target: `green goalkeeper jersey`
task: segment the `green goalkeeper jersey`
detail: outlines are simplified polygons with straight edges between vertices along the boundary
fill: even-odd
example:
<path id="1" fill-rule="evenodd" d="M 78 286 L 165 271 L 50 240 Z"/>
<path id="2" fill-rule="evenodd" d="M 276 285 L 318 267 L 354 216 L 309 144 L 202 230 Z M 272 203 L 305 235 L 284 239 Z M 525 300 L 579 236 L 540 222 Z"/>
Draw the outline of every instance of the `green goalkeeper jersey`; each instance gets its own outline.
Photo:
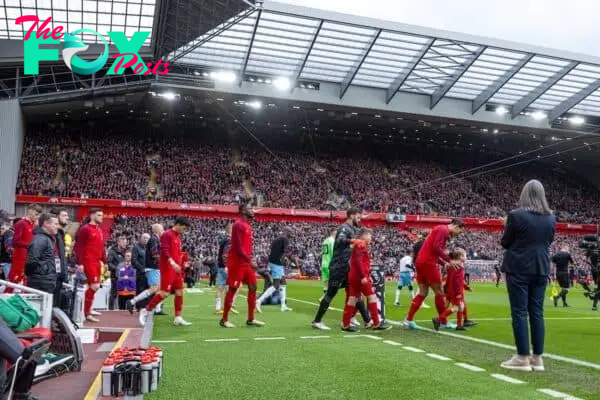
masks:
<path id="1" fill-rule="evenodd" d="M 324 241 L 322 245 L 322 254 L 321 269 L 329 269 L 329 265 L 332 259 L 335 239 L 334 237 L 329 237 L 324 240 Z"/>

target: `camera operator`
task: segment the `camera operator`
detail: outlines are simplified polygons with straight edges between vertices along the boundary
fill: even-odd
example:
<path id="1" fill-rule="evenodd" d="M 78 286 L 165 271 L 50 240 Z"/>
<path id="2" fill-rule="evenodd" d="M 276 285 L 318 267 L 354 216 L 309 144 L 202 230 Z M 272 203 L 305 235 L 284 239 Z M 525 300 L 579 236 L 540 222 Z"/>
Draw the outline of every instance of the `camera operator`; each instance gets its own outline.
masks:
<path id="1" fill-rule="evenodd" d="M 558 307 L 558 298 L 562 299 L 563 307 L 569 307 L 567 303 L 566 299 L 570 285 L 569 273 L 569 269 L 574 263 L 568 247 L 564 247 L 551 258 L 555 268 L 555 277 L 562 291 L 558 295 L 553 297 L 555 307 Z"/>

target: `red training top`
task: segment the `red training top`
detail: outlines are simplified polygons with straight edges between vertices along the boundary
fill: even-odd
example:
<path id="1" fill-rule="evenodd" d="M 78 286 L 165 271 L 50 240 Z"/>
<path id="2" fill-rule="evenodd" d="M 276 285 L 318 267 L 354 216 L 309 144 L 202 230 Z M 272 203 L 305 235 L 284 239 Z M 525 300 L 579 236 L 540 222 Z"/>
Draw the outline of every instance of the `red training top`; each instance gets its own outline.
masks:
<path id="1" fill-rule="evenodd" d="M 370 279 L 370 274 L 371 260 L 367 243 L 361 240 L 356 240 L 353 247 L 350 260 L 350 268 L 348 276 L 348 281 L 359 282 L 365 277 Z"/>
<path id="2" fill-rule="evenodd" d="M 12 266 L 16 271 L 20 271 L 24 270 L 27 254 L 27 249 L 33 238 L 34 223 L 32 223 L 28 218 L 23 218 L 14 225 L 13 248 L 13 252 L 11 260 Z"/>
<path id="3" fill-rule="evenodd" d="M 439 225 L 434 227 L 426 239 L 418 253 L 416 264 L 420 265 L 424 264 L 429 265 L 437 265 L 441 262 L 446 263 L 450 261 L 450 257 L 446 254 L 445 249 L 450 236 L 448 225 Z"/>
<path id="4" fill-rule="evenodd" d="M 253 233 L 252 228 L 246 220 L 242 219 L 238 219 L 232 226 L 232 233 L 228 256 L 227 259 L 228 267 L 234 267 L 245 265 L 250 265 L 252 257 L 253 239 Z"/>
<path id="5" fill-rule="evenodd" d="M 74 250 L 77 264 L 82 265 L 93 263 L 98 263 L 101 261 L 106 263 L 106 253 L 104 247 L 103 233 L 100 226 L 90 223 L 89 223 L 82 226 L 77 233 Z"/>
<path id="6" fill-rule="evenodd" d="M 183 269 L 182 261 L 181 244 L 181 240 L 179 234 L 172 229 L 168 229 L 160 238 L 160 254 L 159 265 L 160 269 L 172 268 L 168 260 L 171 258 Z"/>

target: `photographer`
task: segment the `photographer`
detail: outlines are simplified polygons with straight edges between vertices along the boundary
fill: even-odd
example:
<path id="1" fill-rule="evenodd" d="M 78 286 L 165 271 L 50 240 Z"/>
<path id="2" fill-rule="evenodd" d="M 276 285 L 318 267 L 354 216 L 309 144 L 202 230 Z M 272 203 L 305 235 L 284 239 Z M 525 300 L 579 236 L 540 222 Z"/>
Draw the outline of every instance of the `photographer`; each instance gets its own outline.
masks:
<path id="1" fill-rule="evenodd" d="M 567 303 L 566 299 L 570 285 L 569 273 L 569 269 L 574 263 L 568 247 L 564 247 L 552 257 L 552 262 L 554 265 L 555 273 L 555 277 L 562 291 L 557 295 L 553 297 L 554 305 L 556 308 L 558 305 L 558 300 L 562 298 L 563 307 L 569 307 Z"/>

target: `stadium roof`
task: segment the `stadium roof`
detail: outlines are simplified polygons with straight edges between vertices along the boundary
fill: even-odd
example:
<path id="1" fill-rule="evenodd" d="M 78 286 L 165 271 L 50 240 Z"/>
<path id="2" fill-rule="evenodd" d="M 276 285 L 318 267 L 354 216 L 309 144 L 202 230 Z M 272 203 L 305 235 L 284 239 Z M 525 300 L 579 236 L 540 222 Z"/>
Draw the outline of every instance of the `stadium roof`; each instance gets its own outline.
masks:
<path id="1" fill-rule="evenodd" d="M 170 53 L 167 58 L 171 61 L 204 69 L 236 72 L 240 89 L 250 77 L 288 78 L 294 89 L 302 80 L 339 85 L 338 99 L 343 101 L 350 88 L 359 87 L 381 90 L 379 105 L 374 103 L 371 108 L 386 107 L 401 93 L 417 94 L 428 98 L 427 109 L 432 110 L 445 100 L 456 99 L 469 102 L 472 116 L 483 108 L 498 107 L 508 112 L 505 118 L 513 119 L 539 111 L 532 116 L 539 120 L 553 121 L 568 112 L 585 116 L 600 116 L 600 58 L 449 32 L 267 1 L 263 7 L 243 11 L 205 34 Z"/>

